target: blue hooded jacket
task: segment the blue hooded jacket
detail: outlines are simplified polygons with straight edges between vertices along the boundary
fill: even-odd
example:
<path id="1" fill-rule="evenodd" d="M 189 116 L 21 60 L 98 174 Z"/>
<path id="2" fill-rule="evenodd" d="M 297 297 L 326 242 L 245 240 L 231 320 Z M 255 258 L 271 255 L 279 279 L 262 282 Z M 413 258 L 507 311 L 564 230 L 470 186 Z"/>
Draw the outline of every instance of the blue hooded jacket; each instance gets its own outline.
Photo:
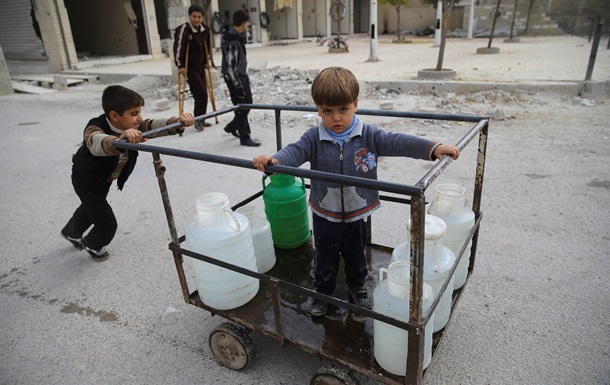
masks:
<path id="1" fill-rule="evenodd" d="M 312 170 L 328 172 L 377 180 L 378 161 L 380 156 L 403 156 L 417 159 L 432 160 L 434 149 L 440 144 L 423 138 L 402 133 L 392 133 L 384 131 L 373 125 L 363 124 L 359 118 L 356 126 L 346 140 L 342 148 L 328 133 L 322 123 L 317 127 L 307 130 L 297 142 L 287 145 L 273 156 L 280 165 L 299 167 L 309 160 Z M 309 203 L 313 213 L 333 222 L 352 222 L 367 217 L 380 206 L 379 191 L 353 186 L 349 186 L 312 179 L 311 183 Z"/>

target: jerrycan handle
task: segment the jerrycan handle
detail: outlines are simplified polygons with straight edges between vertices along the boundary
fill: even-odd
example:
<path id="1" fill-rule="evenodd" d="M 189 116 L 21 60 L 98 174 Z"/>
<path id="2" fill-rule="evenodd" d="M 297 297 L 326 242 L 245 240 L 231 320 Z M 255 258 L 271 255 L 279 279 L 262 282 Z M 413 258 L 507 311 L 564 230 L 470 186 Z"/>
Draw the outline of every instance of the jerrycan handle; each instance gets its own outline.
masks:
<path id="1" fill-rule="evenodd" d="M 387 268 L 380 268 L 379 271 L 379 283 L 381 283 L 382 282 L 384 278 L 383 279 L 383 274 L 385 271 L 386 275 L 387 278 L 387 270 L 388 272 Z"/>
<path id="2" fill-rule="evenodd" d="M 301 183 L 301 186 L 304 192 L 306 192 L 306 188 L 304 178 L 302 177 L 300 177 L 302 185 Z"/>
<path id="3" fill-rule="evenodd" d="M 240 232 L 241 230 L 240 222 L 239 221 L 232 210 L 229 208 L 225 208 L 224 211 L 229 214 L 231 218 L 234 222 L 236 224 L 236 228 L 237 232 Z"/>
<path id="4" fill-rule="evenodd" d="M 265 181 L 268 177 L 268 175 L 267 174 L 263 174 L 262 183 L 263 190 L 264 190 L 267 188 L 267 184 L 266 186 Z"/>

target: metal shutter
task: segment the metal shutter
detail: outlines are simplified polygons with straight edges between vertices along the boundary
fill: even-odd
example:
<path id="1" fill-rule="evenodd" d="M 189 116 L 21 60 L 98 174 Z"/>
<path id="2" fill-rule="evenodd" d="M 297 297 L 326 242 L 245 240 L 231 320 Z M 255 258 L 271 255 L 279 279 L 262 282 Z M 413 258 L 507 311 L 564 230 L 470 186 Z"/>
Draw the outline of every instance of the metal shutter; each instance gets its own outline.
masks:
<path id="1" fill-rule="evenodd" d="M 30 0 L 2 0 L 0 3 L 0 43 L 6 60 L 39 60 L 48 61 L 43 45 L 41 41 L 36 35 L 30 14 L 32 7 Z"/>

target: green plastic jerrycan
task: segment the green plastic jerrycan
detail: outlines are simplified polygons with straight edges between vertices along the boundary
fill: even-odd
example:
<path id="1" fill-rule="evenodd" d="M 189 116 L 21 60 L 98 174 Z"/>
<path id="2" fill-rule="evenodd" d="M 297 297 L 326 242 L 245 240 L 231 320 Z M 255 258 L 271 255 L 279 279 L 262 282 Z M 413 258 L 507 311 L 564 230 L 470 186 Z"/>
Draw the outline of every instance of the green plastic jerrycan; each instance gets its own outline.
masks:
<path id="1" fill-rule="evenodd" d="M 297 180 L 294 176 L 281 174 L 278 174 L 270 176 L 264 175 L 262 180 L 263 188 L 263 197 L 266 216 L 270 224 L 273 242 L 274 246 L 281 249 L 294 249 L 299 247 L 306 243 L 310 236 L 308 209 L 305 183 L 303 179 Z M 270 183 L 266 184 L 266 178 L 270 178 Z"/>

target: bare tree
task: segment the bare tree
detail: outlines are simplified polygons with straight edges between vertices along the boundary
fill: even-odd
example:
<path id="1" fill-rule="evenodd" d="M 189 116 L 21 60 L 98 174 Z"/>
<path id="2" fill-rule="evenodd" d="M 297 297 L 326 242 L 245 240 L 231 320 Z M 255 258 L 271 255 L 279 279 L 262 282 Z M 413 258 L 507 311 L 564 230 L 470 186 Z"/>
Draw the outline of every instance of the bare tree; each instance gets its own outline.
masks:
<path id="1" fill-rule="evenodd" d="M 436 71 L 442 71 L 443 68 L 444 52 L 446 44 L 450 15 L 453 8 L 454 4 L 459 3 L 459 0 L 442 0 L 442 4 L 443 8 L 442 13 L 441 36 L 441 40 L 439 48 L 439 53 L 437 62 Z M 424 0 L 423 2 L 427 4 L 437 5 L 438 0 Z"/>
<path id="2" fill-rule="evenodd" d="M 400 41 L 400 11 L 402 6 L 406 7 L 408 4 L 408 0 L 380 0 L 380 4 L 388 4 L 392 6 L 396 9 L 397 15 L 397 40 Z"/>
<path id="3" fill-rule="evenodd" d="M 529 4 L 525 27 L 524 34 L 527 34 L 530 18 L 531 13 L 533 6 L 536 1 L 537 0 L 529 0 Z"/>

